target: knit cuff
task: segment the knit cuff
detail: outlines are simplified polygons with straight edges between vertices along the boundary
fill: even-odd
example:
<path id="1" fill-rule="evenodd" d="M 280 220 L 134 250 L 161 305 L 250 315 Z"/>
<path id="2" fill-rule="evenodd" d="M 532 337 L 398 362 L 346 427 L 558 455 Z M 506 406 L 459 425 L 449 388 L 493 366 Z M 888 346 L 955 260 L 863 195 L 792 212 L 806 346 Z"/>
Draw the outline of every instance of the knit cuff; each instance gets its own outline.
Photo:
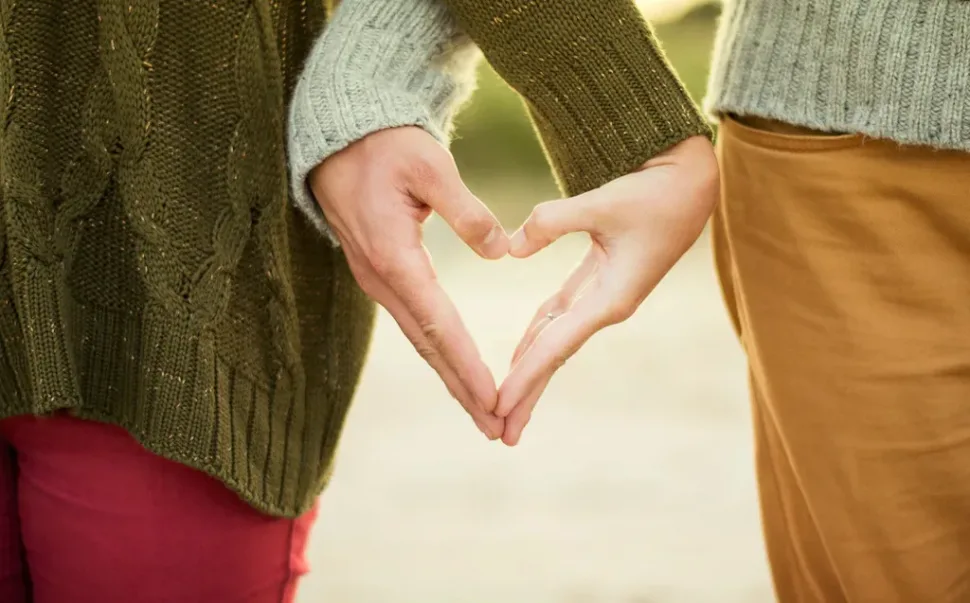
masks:
<path id="1" fill-rule="evenodd" d="M 641 167 L 646 161 L 689 137 L 700 135 L 712 137 L 712 131 L 663 55 L 652 31 L 632 0 L 505 0 L 490 2 L 479 0 L 444 0 L 499 74 L 525 101 L 561 187 L 570 195 L 588 191 Z"/>
<path id="2" fill-rule="evenodd" d="M 475 83 L 474 73 L 480 55 L 471 40 L 462 34 L 444 7 L 434 0 L 343 0 L 330 24 L 313 48 L 295 89 L 290 108 L 288 142 L 291 184 L 294 202 L 317 228 L 338 244 L 307 184 L 307 175 L 327 158 L 367 135 L 383 129 L 404 126 L 419 126 L 444 144 L 448 143 L 454 114 L 471 93 Z"/>

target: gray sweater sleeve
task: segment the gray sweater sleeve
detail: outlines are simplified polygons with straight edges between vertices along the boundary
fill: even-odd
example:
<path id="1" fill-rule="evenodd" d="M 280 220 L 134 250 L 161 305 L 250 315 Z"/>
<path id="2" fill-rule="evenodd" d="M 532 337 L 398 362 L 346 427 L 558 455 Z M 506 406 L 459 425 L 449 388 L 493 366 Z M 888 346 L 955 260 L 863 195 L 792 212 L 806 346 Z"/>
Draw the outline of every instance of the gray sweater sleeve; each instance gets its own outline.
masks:
<path id="1" fill-rule="evenodd" d="M 288 149 L 293 200 L 300 210 L 336 244 L 335 240 L 306 182 L 309 172 L 327 158 L 370 133 L 397 126 L 417 126 L 423 128 L 444 144 L 448 142 L 453 114 L 471 92 L 475 84 L 474 73 L 480 54 L 470 39 L 463 35 L 439 0 L 343 0 L 326 29 L 314 46 L 297 83 L 290 109 L 288 129 Z"/>

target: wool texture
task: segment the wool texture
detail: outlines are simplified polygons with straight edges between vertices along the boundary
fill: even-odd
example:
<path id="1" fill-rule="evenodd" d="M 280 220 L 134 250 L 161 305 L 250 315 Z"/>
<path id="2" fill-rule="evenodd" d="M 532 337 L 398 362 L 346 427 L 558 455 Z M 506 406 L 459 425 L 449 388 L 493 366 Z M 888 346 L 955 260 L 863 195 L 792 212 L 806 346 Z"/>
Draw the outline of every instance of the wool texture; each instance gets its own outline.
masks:
<path id="1" fill-rule="evenodd" d="M 706 109 L 712 115 L 736 114 L 774 119 L 820 131 L 861 133 L 906 144 L 970 151 L 970 2 L 963 0 L 909 1 L 888 0 L 732 0 L 727 3 L 719 29 Z"/>
<path id="2" fill-rule="evenodd" d="M 58 411 L 122 426 L 152 452 L 211 474 L 256 508 L 273 515 L 295 517 L 309 509 L 328 481 L 338 440 L 365 359 L 375 308 L 357 286 L 341 251 L 322 237 L 302 187 L 303 172 L 365 132 L 408 122 L 445 139 L 451 112 L 467 92 L 469 71 L 447 67 L 451 50 L 463 46 L 458 25 L 526 101 L 560 180 L 572 191 L 596 187 L 707 127 L 667 65 L 631 0 L 536 1 L 446 0 L 455 22 L 426 0 L 344 0 L 331 38 L 321 36 L 330 13 L 320 0 L 70 0 L 0 0 L 0 418 Z M 295 88 L 294 114 L 307 118 L 289 129 L 294 177 L 288 171 L 287 115 Z"/>

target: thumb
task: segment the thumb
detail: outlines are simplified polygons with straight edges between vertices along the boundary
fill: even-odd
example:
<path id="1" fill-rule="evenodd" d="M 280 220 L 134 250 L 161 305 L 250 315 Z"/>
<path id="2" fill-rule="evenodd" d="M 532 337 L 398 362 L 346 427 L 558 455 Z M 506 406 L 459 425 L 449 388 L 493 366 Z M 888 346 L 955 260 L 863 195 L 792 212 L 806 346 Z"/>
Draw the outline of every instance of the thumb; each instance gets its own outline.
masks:
<path id="1" fill-rule="evenodd" d="M 509 237 L 497 219 L 485 205 L 470 191 L 462 180 L 453 160 L 446 161 L 442 160 L 437 167 L 429 166 L 412 184 L 411 193 L 438 214 L 467 245 L 482 257 L 488 259 L 497 259 L 507 255 L 509 247 Z"/>
<path id="2" fill-rule="evenodd" d="M 513 236 L 511 240 L 510 254 L 517 258 L 526 258 L 546 247 L 561 237 L 572 232 L 591 231 L 594 226 L 593 213 L 590 206 L 591 192 L 575 197 L 541 203 L 535 207 L 527 220 Z"/>

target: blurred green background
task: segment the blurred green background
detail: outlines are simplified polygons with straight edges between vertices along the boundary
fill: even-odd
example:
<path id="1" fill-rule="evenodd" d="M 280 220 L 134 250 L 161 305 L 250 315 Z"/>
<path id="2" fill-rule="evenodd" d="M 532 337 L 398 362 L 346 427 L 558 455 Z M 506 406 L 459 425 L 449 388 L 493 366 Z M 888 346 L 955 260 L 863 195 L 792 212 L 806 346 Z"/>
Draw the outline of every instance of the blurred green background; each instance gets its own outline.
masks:
<path id="1" fill-rule="evenodd" d="M 479 85 L 475 95 L 459 116 L 452 149 L 462 174 L 469 186 L 492 207 L 509 228 L 525 218 L 531 205 L 559 195 L 520 98 L 510 90 L 484 61 L 479 74 Z M 698 104 L 704 96 L 719 6 L 715 3 L 700 3 L 675 20 L 654 22 L 654 27 L 665 52 Z"/>

